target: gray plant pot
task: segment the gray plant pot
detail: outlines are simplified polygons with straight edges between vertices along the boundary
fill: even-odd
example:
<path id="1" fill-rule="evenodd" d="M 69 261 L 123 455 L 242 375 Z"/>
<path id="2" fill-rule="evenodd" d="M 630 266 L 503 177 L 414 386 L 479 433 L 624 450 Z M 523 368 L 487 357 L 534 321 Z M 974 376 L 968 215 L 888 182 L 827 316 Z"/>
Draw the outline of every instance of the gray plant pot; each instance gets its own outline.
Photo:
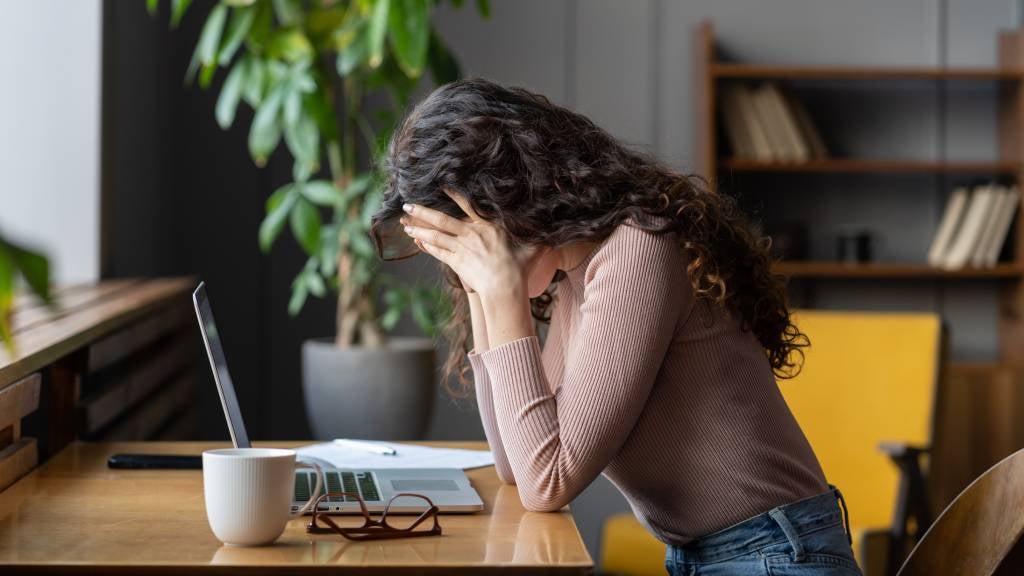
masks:
<path id="1" fill-rule="evenodd" d="M 304 400 L 314 439 L 355 438 L 395 440 L 415 440 L 424 438 L 429 423 L 435 392 L 435 351 L 432 341 L 424 338 L 391 338 L 386 346 L 379 348 L 338 348 L 331 339 L 306 340 L 302 347 L 302 373 Z"/>

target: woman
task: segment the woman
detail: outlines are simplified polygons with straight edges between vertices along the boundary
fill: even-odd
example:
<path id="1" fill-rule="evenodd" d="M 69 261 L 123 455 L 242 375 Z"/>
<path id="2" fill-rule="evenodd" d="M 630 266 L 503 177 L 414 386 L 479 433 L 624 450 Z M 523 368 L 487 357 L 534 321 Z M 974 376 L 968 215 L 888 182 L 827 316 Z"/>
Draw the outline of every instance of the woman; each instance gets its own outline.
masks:
<path id="1" fill-rule="evenodd" d="M 414 108 L 393 137 L 384 166 L 390 180 L 383 207 L 374 217 L 374 236 L 383 258 L 399 258 L 423 251 L 445 264 L 455 311 L 448 327 L 452 345 L 446 369 L 465 381 L 467 354 L 474 373 L 476 398 L 500 479 L 517 485 L 524 507 L 536 511 L 558 511 L 602 473 L 623 492 L 643 525 L 669 546 L 666 565 L 671 574 L 857 574 L 836 490 L 829 486 L 809 445 L 782 398 L 775 380 L 796 371 L 806 339 L 790 321 L 782 281 L 771 274 L 767 243 L 757 236 L 730 198 L 625 147 L 586 118 L 527 91 L 476 79 L 441 86 Z M 550 320 L 543 350 L 535 330 L 535 319 Z"/>

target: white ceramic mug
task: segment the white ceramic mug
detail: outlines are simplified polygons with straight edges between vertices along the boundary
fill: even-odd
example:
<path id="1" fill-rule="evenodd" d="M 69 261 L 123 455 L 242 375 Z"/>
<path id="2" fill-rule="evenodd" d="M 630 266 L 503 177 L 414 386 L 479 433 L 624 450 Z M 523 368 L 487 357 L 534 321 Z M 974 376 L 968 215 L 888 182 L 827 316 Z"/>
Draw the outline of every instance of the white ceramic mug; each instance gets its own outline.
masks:
<path id="1" fill-rule="evenodd" d="M 305 513 L 314 503 L 315 497 L 310 499 L 299 511 L 291 512 L 294 493 L 295 471 L 299 466 L 312 468 L 316 473 L 316 487 L 310 494 L 317 495 L 323 483 L 323 470 L 314 461 L 301 461 L 294 450 L 270 448 L 211 449 L 203 452 L 203 472 L 205 503 L 209 525 L 215 536 L 227 545 L 255 546 L 271 544 L 282 534 L 289 520 Z"/>

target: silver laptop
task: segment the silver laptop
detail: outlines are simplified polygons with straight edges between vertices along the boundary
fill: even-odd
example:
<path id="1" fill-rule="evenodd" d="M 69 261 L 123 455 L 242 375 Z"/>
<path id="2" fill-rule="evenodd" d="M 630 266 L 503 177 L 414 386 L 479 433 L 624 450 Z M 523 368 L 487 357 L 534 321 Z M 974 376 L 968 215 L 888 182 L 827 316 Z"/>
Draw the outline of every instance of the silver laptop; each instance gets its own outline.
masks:
<path id="1" fill-rule="evenodd" d="M 385 469 L 369 470 L 339 469 L 324 461 L 323 466 L 326 478 L 326 489 L 330 492 L 355 492 L 361 495 L 370 511 L 381 511 L 394 494 L 404 492 L 422 494 L 431 499 L 441 512 L 465 513 L 483 510 L 483 502 L 462 470 L 451 468 L 423 469 Z M 192 295 L 201 331 L 234 446 L 239 449 L 251 446 L 244 424 L 209 301 L 205 289 L 205 283 L 200 283 Z M 314 472 L 301 470 L 296 472 L 295 489 L 292 508 L 296 511 L 311 498 L 323 493 L 312 495 L 311 491 L 315 486 Z M 359 504 L 354 498 L 330 498 L 319 506 L 319 510 L 337 514 L 359 513 Z M 418 513 L 424 509 L 422 500 L 410 498 L 398 498 L 389 511 L 393 513 Z"/>

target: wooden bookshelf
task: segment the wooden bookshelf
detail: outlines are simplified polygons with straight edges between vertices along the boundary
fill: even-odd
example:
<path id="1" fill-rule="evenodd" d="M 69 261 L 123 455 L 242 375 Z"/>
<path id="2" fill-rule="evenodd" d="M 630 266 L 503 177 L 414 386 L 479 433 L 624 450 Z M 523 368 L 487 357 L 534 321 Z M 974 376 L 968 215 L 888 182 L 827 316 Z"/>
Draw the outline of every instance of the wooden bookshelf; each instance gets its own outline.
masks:
<path id="1" fill-rule="evenodd" d="M 917 67 L 838 67 L 770 65 L 714 62 L 709 68 L 710 75 L 715 79 L 788 80 L 802 79 L 843 80 L 950 80 L 1018 82 L 1024 79 L 1024 70 L 996 68 L 939 68 Z"/>
<path id="2" fill-rule="evenodd" d="M 943 161 L 840 158 L 814 159 L 802 162 L 764 162 L 744 159 L 726 158 L 720 164 L 721 169 L 740 172 L 786 172 L 835 173 L 955 173 L 970 174 L 1015 175 L 1021 170 L 1021 165 L 1013 162 Z"/>
<path id="3" fill-rule="evenodd" d="M 910 263 L 874 263 L 858 264 L 828 261 L 780 261 L 773 266 L 773 272 L 796 278 L 877 279 L 953 279 L 957 278 L 970 279 L 1019 279 L 1024 276 L 1024 268 L 1012 263 L 1002 263 L 992 268 L 977 268 L 971 267 L 949 270 L 924 264 Z"/>
<path id="4" fill-rule="evenodd" d="M 697 172 L 712 182 L 732 181 L 731 174 L 748 173 L 753 180 L 763 173 L 838 175 L 856 173 L 884 175 L 916 174 L 997 176 L 1004 181 L 1024 182 L 1024 29 L 1002 32 L 998 39 L 998 66 L 990 68 L 813 66 L 776 65 L 718 61 L 713 26 L 705 21 L 695 35 L 695 100 L 697 107 Z M 838 80 L 835 89 L 842 90 L 848 80 L 859 83 L 849 88 L 852 95 L 872 90 L 871 81 L 927 81 L 922 85 L 931 90 L 946 90 L 952 81 L 993 82 L 999 94 L 998 125 L 998 156 L 988 161 L 973 161 L 865 158 L 827 158 L 798 162 L 767 162 L 736 158 L 721 154 L 719 127 L 722 86 L 731 83 L 756 83 L 769 80 L 784 85 L 793 81 Z M 999 306 L 999 351 L 1003 362 L 1020 362 L 1018 350 L 1024 342 L 1024 205 L 1022 201 L 1015 220 L 1016 235 L 1010 238 L 1012 259 L 990 268 L 970 268 L 947 270 L 927 265 L 922 254 L 920 263 L 875 263 L 855 265 L 824 261 L 781 261 L 773 267 L 774 271 L 804 282 L 833 279 L 882 281 L 923 279 L 939 281 L 956 280 L 998 280 L 1002 291 Z M 793 179 L 792 188 L 798 188 L 803 180 Z M 942 179 L 936 179 L 937 185 L 944 185 Z"/>

